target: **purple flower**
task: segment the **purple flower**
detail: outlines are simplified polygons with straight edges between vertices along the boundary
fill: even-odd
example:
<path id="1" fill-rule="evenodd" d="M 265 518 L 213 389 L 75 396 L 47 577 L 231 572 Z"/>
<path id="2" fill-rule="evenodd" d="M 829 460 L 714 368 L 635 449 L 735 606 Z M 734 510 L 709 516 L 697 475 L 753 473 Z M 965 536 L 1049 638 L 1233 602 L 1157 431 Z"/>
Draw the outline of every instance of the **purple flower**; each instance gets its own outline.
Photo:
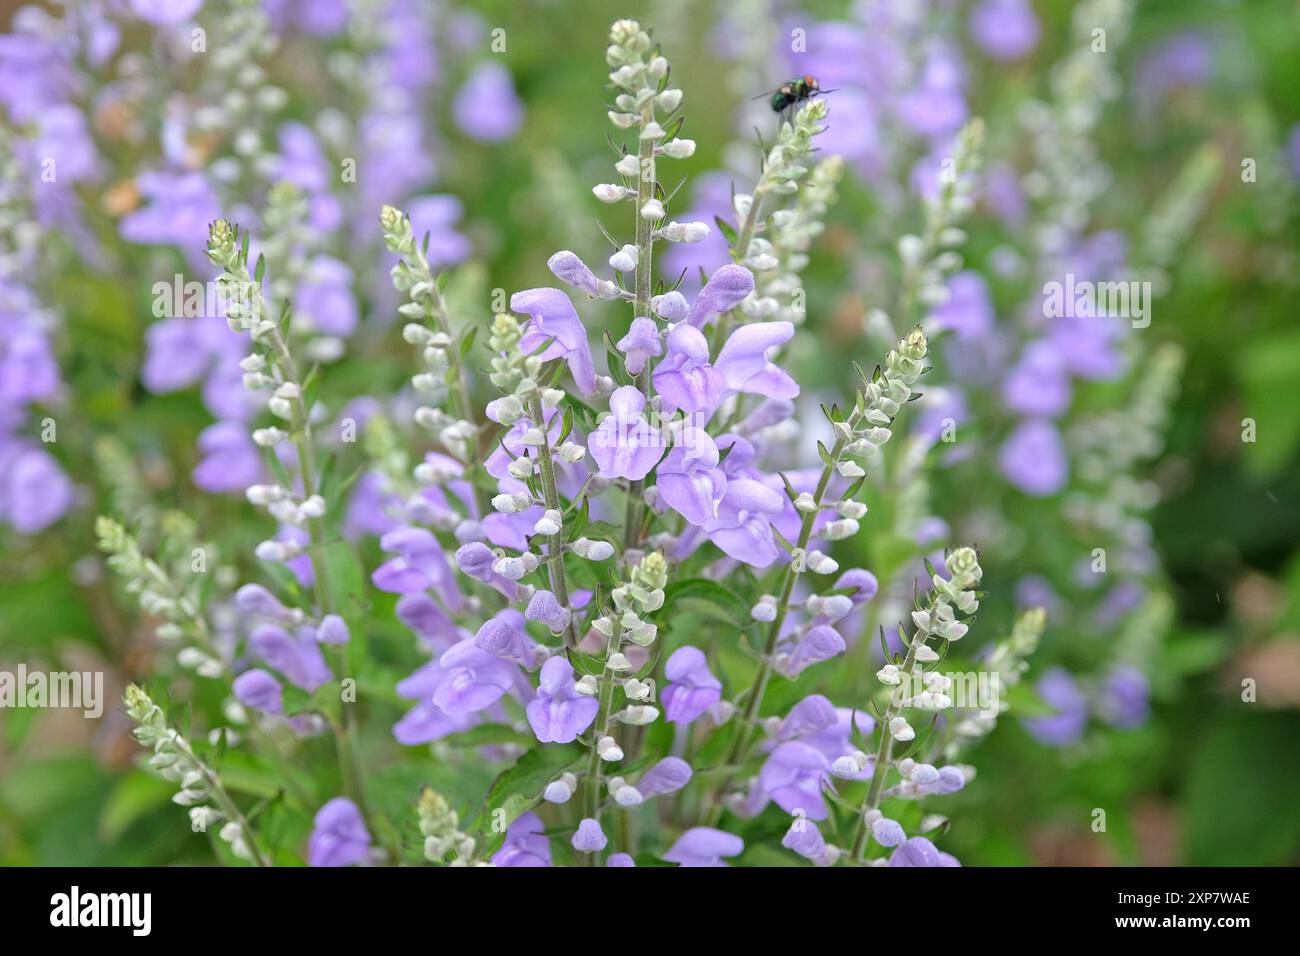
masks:
<path id="1" fill-rule="evenodd" d="M 782 513 L 786 497 L 756 480 L 745 478 L 736 478 L 728 482 L 726 491 L 718 505 L 718 517 L 704 526 L 711 541 L 729 556 L 752 566 L 761 568 L 770 566 L 781 554 L 772 535 L 771 520 Z"/>
<path id="2" fill-rule="evenodd" d="M 1041 339 L 1028 345 L 1017 363 L 1010 371 L 1003 385 L 1003 400 L 1008 408 L 1025 415 L 1057 416 L 1068 408 L 1072 393 L 1067 363 L 1064 353 L 1053 341 Z"/>
<path id="3" fill-rule="evenodd" d="M 282 686 L 268 671 L 260 669 L 251 669 L 239 675 L 233 682 L 232 687 L 236 698 L 242 704 L 247 707 L 273 714 L 283 714 Z"/>
<path id="4" fill-rule="evenodd" d="M 782 846 L 815 863 L 821 864 L 826 862 L 826 843 L 817 826 L 806 819 L 795 819 L 781 841 Z"/>
<path id="5" fill-rule="evenodd" d="M 1121 664 L 1115 666 L 1106 676 L 1101 685 L 1096 707 L 1098 715 L 1105 722 L 1119 728 L 1129 729 L 1141 726 L 1148 718 L 1150 685 L 1145 675 L 1134 666 Z"/>
<path id="6" fill-rule="evenodd" d="M 688 324 L 683 323 L 674 327 L 667 337 L 667 355 L 656 367 L 653 376 L 654 386 L 664 400 L 664 412 L 670 416 L 679 408 L 687 412 L 711 412 L 722 401 L 728 384 L 723 372 L 709 363 L 709 344 L 702 332 Z"/>
<path id="7" fill-rule="evenodd" d="M 717 518 L 719 505 L 727 489 L 727 476 L 719 466 L 719 452 L 711 436 L 701 428 L 686 426 L 679 434 L 677 441 L 659 465 L 656 474 L 656 486 L 661 499 L 693 525 L 703 526 Z"/>
<path id="8" fill-rule="evenodd" d="M 312 328 L 324 334 L 344 338 L 350 336 L 357 325 L 359 314 L 358 304 L 351 288 L 352 272 L 346 264 L 329 256 L 319 255 L 312 260 L 298 286 L 295 297 L 296 313 L 309 322 Z"/>
<path id="9" fill-rule="evenodd" d="M 874 822 L 871 826 L 872 837 L 883 847 L 896 847 L 902 845 L 906 840 L 906 834 L 901 824 L 894 820 L 882 817 Z"/>
<path id="10" fill-rule="evenodd" d="M 1038 741 L 1050 746 L 1063 747 L 1075 743 L 1082 737 L 1088 717 L 1088 704 L 1086 698 L 1069 672 L 1061 668 L 1053 668 L 1045 673 L 1034 686 L 1038 696 L 1055 711 L 1053 715 L 1022 719 L 1023 727 Z"/>
<path id="11" fill-rule="evenodd" d="M 664 688 L 662 695 L 665 717 L 671 722 L 687 725 L 697 719 L 707 710 L 720 700 L 722 684 L 710 671 L 705 655 L 698 648 L 688 645 L 678 648 L 668 659 L 665 666 L 665 675 L 670 683 Z"/>
<path id="12" fill-rule="evenodd" d="M 445 673 L 436 661 L 431 661 L 397 684 L 396 690 L 400 696 L 417 702 L 393 727 L 393 733 L 396 740 L 403 745 L 412 746 L 433 741 L 473 726 L 477 719 L 474 714 L 448 715 L 432 702 L 431 697 L 445 678 Z"/>
<path id="13" fill-rule="evenodd" d="M 685 760 L 675 757 L 666 757 L 646 771 L 637 784 L 637 788 L 645 798 L 677 792 L 688 784 L 693 774 L 691 767 Z"/>
<path id="14" fill-rule="evenodd" d="M 246 427 L 241 422 L 221 421 L 209 426 L 200 433 L 198 441 L 199 450 L 203 456 L 193 470 L 192 479 L 197 487 L 209 493 L 239 493 L 260 480 L 264 473 L 262 458 Z"/>
<path id="15" fill-rule="evenodd" d="M 246 614 L 257 615 L 273 620 L 284 622 L 292 620 L 293 614 L 284 604 L 262 585 L 252 583 L 241 586 L 235 593 L 235 602 L 237 607 Z"/>
<path id="16" fill-rule="evenodd" d="M 576 691 L 572 665 L 563 657 L 552 657 L 542 666 L 537 694 L 526 706 L 526 715 L 534 732 L 540 742 L 570 743 L 595 720 L 599 704 L 595 698 L 581 695 Z"/>
<path id="17" fill-rule="evenodd" d="M 456 95 L 453 105 L 453 112 L 457 125 L 470 137 L 481 142 L 497 143 L 510 138 L 519 130 L 523 120 L 523 108 L 516 94 L 510 73 L 503 65 L 489 60 L 476 65 Z"/>
<path id="18" fill-rule="evenodd" d="M 799 386 L 787 373 L 768 360 L 768 353 L 793 338 L 794 326 L 786 321 L 746 324 L 731 334 L 719 353 L 715 367 L 723 374 L 728 390 L 762 395 L 768 398 L 793 398 L 799 395 Z"/>
<path id="19" fill-rule="evenodd" d="M 506 608 L 492 617 L 479 628 L 474 640 L 475 645 L 481 650 L 497 658 L 527 667 L 535 667 L 536 643 L 523 630 L 524 619 L 516 609 Z"/>
<path id="20" fill-rule="evenodd" d="M 428 595 L 417 593 L 403 595 L 398 599 L 395 609 L 396 617 L 424 641 L 432 645 L 439 645 L 456 637 L 457 632 L 456 626 L 440 607 Z"/>
<path id="21" fill-rule="evenodd" d="M 599 821 L 593 818 L 583 818 L 580 823 L 571 840 L 571 844 L 576 851 L 587 853 L 597 853 L 604 849 L 608 841 L 600 825 Z"/>
<path id="22" fill-rule="evenodd" d="M 868 570 L 857 568 L 846 570 L 835 582 L 834 590 L 854 589 L 849 596 L 856 606 L 869 602 L 877 594 L 879 586 L 876 576 Z"/>
<path id="23" fill-rule="evenodd" d="M 771 800 L 788 813 L 794 814 L 800 810 L 810 820 L 827 819 L 828 811 L 822 795 L 822 789 L 829 776 L 830 762 L 819 750 L 803 742 L 789 741 L 779 745 L 769 756 L 760 772 L 758 785 L 763 798 Z"/>
<path id="24" fill-rule="evenodd" d="M 381 590 L 401 594 L 414 593 L 433 588 L 445 599 L 458 606 L 460 596 L 454 580 L 454 575 L 436 538 L 426 529 L 405 526 L 392 530 L 380 538 L 380 545 L 383 550 L 397 553 L 396 557 L 390 559 L 372 573 L 372 582 Z"/>
<path id="25" fill-rule="evenodd" d="M 549 340 L 551 344 L 538 355 L 543 362 L 562 357 L 568 366 L 580 393 L 584 396 L 590 395 L 594 387 L 594 367 L 585 328 L 571 302 L 562 291 L 552 288 L 536 288 L 515 293 L 511 298 L 510 307 L 512 311 L 529 315 L 530 319 L 518 346 L 526 353 L 532 353 Z"/>
<path id="26" fill-rule="evenodd" d="M 753 273 L 741 266 L 728 263 L 715 271 L 693 302 L 685 320 L 690 325 L 698 329 L 715 320 L 719 315 L 732 309 L 747 297 L 754 289 Z"/>
<path id="27" fill-rule="evenodd" d="M 782 664 L 782 670 L 788 678 L 794 679 L 808 667 L 836 656 L 846 650 L 846 643 L 838 631 L 828 625 L 818 625 L 810 629 L 796 645 Z"/>
<path id="28" fill-rule="evenodd" d="M 0 444 L 0 516 L 20 534 L 34 534 L 43 530 L 60 518 L 73 503 L 74 495 L 73 485 L 64 473 L 55 458 L 42 449 L 15 444 L 7 448 Z"/>
<path id="29" fill-rule="evenodd" d="M 815 694 L 804 698 L 793 706 L 782 722 L 777 733 L 777 739 L 782 740 L 809 735 L 834 725 L 838 719 L 836 709 L 824 695 Z"/>
<path id="30" fill-rule="evenodd" d="M 954 857 L 937 849 L 931 841 L 923 837 L 913 837 L 898 846 L 890 856 L 889 867 L 956 867 L 961 865 Z"/>
<path id="31" fill-rule="evenodd" d="M 293 684 L 310 693 L 332 679 L 333 675 L 323 657 L 313 631 L 307 627 L 298 628 L 296 636 L 291 636 L 285 629 L 273 624 L 263 624 L 254 629 L 249 638 L 249 647 L 254 656 L 280 672 Z"/>
<path id="32" fill-rule="evenodd" d="M 176 174 L 154 172 L 141 174 L 136 182 L 142 196 L 148 200 L 148 204 L 124 217 L 119 224 L 119 232 L 127 241 L 144 244 L 174 245 L 184 249 L 202 249 L 206 240 L 209 224 L 221 216 L 221 207 L 216 191 L 202 173 L 196 172 Z"/>
<path id="33" fill-rule="evenodd" d="M 664 453 L 664 440 L 662 434 L 647 422 L 643 414 L 646 399 L 637 388 L 629 385 L 616 389 L 610 397 L 610 412 L 588 439 L 588 446 L 603 478 L 623 477 L 634 481 L 642 479 L 658 462 Z"/>
<path id="34" fill-rule="evenodd" d="M 740 837 L 710 827 L 694 827 L 683 833 L 663 856 L 664 860 L 677 863 L 684 867 L 710 867 L 729 866 L 721 858 L 738 856 L 744 849 L 744 842 Z"/>
<path id="35" fill-rule="evenodd" d="M 608 292 L 617 293 L 617 287 L 606 280 L 600 280 L 590 268 L 574 253 L 564 249 L 548 258 L 547 266 L 558 279 L 585 292 L 590 298 L 609 298 Z M 641 321 L 653 321 L 637 319 Z"/>
<path id="36" fill-rule="evenodd" d="M 962 90 L 963 82 L 963 66 L 955 50 L 942 43 L 936 43 L 931 47 L 918 81 L 897 100 L 897 111 L 902 121 L 919 134 L 933 140 L 941 139 L 955 133 L 967 119 L 969 112 Z"/>
<path id="37" fill-rule="evenodd" d="M 540 589 L 535 591 L 525 611 L 525 619 L 532 621 L 539 621 L 546 625 L 553 635 L 559 635 L 568 628 L 571 615 L 570 610 L 561 606 L 553 593 L 548 590 Z"/>
<path id="38" fill-rule="evenodd" d="M 432 702 L 446 714 L 453 717 L 474 713 L 485 709 L 498 700 L 514 685 L 517 672 L 514 665 L 480 649 L 474 640 L 468 639 L 456 644 L 443 653 L 438 662 L 444 676 L 432 694 Z"/>
<path id="39" fill-rule="evenodd" d="M 323 644 L 334 645 L 346 644 L 350 639 L 350 634 L 347 626 L 343 618 L 336 614 L 327 614 L 322 618 L 316 633 L 317 641 Z"/>
<path id="40" fill-rule="evenodd" d="M 518 592 L 518 584 L 501 576 L 494 569 L 496 556 L 489 547 L 481 542 L 471 542 L 458 549 L 455 554 L 456 566 L 469 577 L 492 586 L 510 600 L 514 600 Z"/>
<path id="41" fill-rule="evenodd" d="M 983 0 L 971 11 L 969 25 L 972 38 L 989 56 L 1001 60 L 1016 60 L 1028 54 L 1036 45 L 1039 34 L 1039 23 L 1028 0 Z"/>
<path id="42" fill-rule="evenodd" d="M 968 270 L 954 274 L 949 279 L 947 285 L 949 296 L 947 301 L 933 310 L 933 317 L 939 328 L 953 331 L 958 341 L 967 341 L 987 335 L 993 328 L 995 317 L 993 305 L 987 284 L 979 272 Z"/>
<path id="43" fill-rule="evenodd" d="M 625 868 L 634 868 L 636 865 L 634 860 L 628 853 L 616 853 L 610 855 L 606 861 L 606 867 Z"/>
<path id="44" fill-rule="evenodd" d="M 539 817 L 531 811 L 519 816 L 507 829 L 505 841 L 489 861 L 495 866 L 522 868 L 550 867 L 552 863 L 549 839 L 543 833 L 544 827 Z"/>
<path id="45" fill-rule="evenodd" d="M 626 356 L 626 366 L 629 373 L 635 376 L 640 374 L 649 358 L 660 355 L 663 349 L 657 325 L 653 319 L 639 316 L 633 320 L 626 335 L 617 344 L 617 348 Z"/>
<path id="46" fill-rule="evenodd" d="M 213 359 L 199 319 L 179 317 L 163 319 L 150 325 L 145 331 L 146 357 L 141 372 L 141 381 L 150 392 L 165 393 L 191 386 L 204 377 L 212 365 Z"/>
<path id="47" fill-rule="evenodd" d="M 142 19 L 158 25 L 175 25 L 189 20 L 203 5 L 204 0 L 130 0 L 130 6 L 134 13 Z"/>
<path id="48" fill-rule="evenodd" d="M 369 855 L 371 839 L 359 809 L 347 798 L 337 797 L 324 804 L 315 816 L 314 827 L 309 839 L 309 864 L 315 867 L 337 867 L 364 863 Z"/>
<path id="49" fill-rule="evenodd" d="M 423 242 L 423 237 L 428 236 L 429 242 L 426 256 L 432 268 L 437 269 L 461 262 L 469 256 L 472 250 L 470 242 L 465 236 L 456 230 L 456 224 L 463 214 L 463 205 L 454 195 L 430 194 L 413 198 L 407 204 L 407 212 L 412 224 L 413 234 Z"/>
<path id="50" fill-rule="evenodd" d="M 1010 483 L 1027 494 L 1039 497 L 1051 496 L 1063 487 L 1068 477 L 1068 466 L 1064 445 L 1057 429 L 1050 422 L 1043 420 L 1029 419 L 1020 423 L 999 449 L 999 467 Z"/>

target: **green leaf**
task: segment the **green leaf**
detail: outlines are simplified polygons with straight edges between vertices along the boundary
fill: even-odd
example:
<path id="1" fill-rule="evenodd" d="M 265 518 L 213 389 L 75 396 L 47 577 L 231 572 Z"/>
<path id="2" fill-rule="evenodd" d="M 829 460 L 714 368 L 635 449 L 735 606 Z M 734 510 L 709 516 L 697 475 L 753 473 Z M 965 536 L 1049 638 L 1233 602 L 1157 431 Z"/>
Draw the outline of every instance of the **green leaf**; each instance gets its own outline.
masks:
<path id="1" fill-rule="evenodd" d="M 363 614 L 368 608 L 366 577 L 350 542 L 342 540 L 328 542 L 323 548 L 322 561 L 326 589 L 336 611 L 346 618 L 355 618 Z"/>
<path id="2" fill-rule="evenodd" d="M 523 754 L 514 765 L 501 773 L 493 782 L 478 813 L 467 831 L 480 837 L 480 855 L 490 854 L 503 842 L 506 828 L 517 818 L 537 804 L 542 791 L 549 782 L 576 764 L 586 754 L 576 743 L 559 747 L 538 747 Z"/>
<path id="3" fill-rule="evenodd" d="M 746 627 L 750 616 L 750 606 L 740 597 L 717 581 L 701 578 L 693 578 L 671 582 L 665 589 L 665 601 L 660 613 L 665 613 L 670 608 L 677 612 L 680 602 L 697 602 L 711 610 L 714 616 L 737 627 Z"/>
<path id="4" fill-rule="evenodd" d="M 523 733 L 507 725 L 499 724 L 480 724 L 463 732 L 455 734 L 447 738 L 449 743 L 455 746 L 479 746 L 505 744 L 515 744 L 526 746 L 535 744 L 536 740 L 532 735 Z"/>

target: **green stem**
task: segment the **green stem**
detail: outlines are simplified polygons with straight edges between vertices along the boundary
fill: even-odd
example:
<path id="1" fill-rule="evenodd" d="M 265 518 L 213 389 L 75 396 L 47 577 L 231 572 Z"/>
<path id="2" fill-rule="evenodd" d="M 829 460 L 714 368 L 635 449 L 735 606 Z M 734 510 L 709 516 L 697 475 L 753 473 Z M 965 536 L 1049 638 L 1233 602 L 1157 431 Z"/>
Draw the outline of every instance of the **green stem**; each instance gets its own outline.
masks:
<path id="1" fill-rule="evenodd" d="M 571 609 L 563 558 L 563 528 L 547 538 L 546 566 L 551 589 L 561 607 L 571 612 L 568 626 L 565 632 L 565 642 L 568 649 L 576 648 L 580 640 L 576 622 L 576 616 Z M 541 443 L 538 447 L 538 458 L 546 510 L 562 513 L 556 481 L 554 461 L 548 438 L 542 403 L 539 394 L 535 390 L 528 400 L 529 415 L 542 435 Z"/>
<path id="2" fill-rule="evenodd" d="M 601 760 L 598 750 L 599 741 L 607 734 L 615 684 L 610 670 L 607 665 L 609 660 L 621 647 L 621 625 L 614 618 L 611 633 L 607 642 L 605 659 L 599 679 L 597 715 L 592 725 L 592 734 L 586 774 L 584 778 L 584 817 L 594 819 L 600 824 L 602 803 L 601 796 Z M 587 864 L 594 866 L 597 862 L 597 853 L 585 854 Z"/>
<path id="3" fill-rule="evenodd" d="M 706 804 L 708 825 L 715 825 L 722 813 L 721 797 L 730 783 L 737 769 L 747 757 L 753 730 L 756 725 L 763 698 L 772 673 L 777 645 L 798 576 L 792 560 L 786 569 L 774 619 L 769 626 L 758 674 L 739 721 L 739 727 L 724 764 L 725 769 L 712 798 Z M 815 507 L 803 515 L 796 548 L 806 549 L 833 473 L 848 441 L 841 434 L 830 453 L 830 460 L 824 466 L 813 496 Z M 850 431 L 856 421 L 856 414 L 846 423 Z"/>

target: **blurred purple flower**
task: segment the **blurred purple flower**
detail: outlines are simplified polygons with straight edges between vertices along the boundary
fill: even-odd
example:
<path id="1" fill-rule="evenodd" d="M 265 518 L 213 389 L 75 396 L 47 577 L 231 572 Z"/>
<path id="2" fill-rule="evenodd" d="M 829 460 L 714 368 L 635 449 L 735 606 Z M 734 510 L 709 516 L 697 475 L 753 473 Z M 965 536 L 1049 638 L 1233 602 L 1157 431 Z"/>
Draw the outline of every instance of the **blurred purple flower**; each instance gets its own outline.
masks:
<path id="1" fill-rule="evenodd" d="M 371 839 L 360 811 L 353 802 L 341 796 L 327 802 L 317 813 L 314 820 L 314 827 L 309 839 L 309 864 L 314 867 L 338 867 L 364 863 L 369 855 Z"/>
<path id="2" fill-rule="evenodd" d="M 1009 482 L 1023 492 L 1036 497 L 1045 497 L 1056 493 L 1064 486 L 1068 476 L 1068 465 L 1064 444 L 1058 431 L 1050 422 L 1038 419 L 1028 419 L 1021 422 L 1001 446 L 998 457 L 1000 469 Z"/>
<path id="3" fill-rule="evenodd" d="M 1055 711 L 1053 715 L 1021 719 L 1021 723 L 1030 734 L 1040 742 L 1050 746 L 1063 747 L 1077 742 L 1082 736 L 1088 717 L 1088 704 L 1085 696 L 1069 672 L 1059 667 L 1046 671 L 1035 685 L 1035 691 L 1042 700 Z"/>
<path id="4" fill-rule="evenodd" d="M 489 860 L 493 865 L 499 867 L 527 868 L 550 867 L 552 863 L 550 841 L 544 834 L 544 826 L 537 814 L 530 811 L 521 815 L 508 827 L 504 843 Z"/>
<path id="5" fill-rule="evenodd" d="M 677 863 L 684 867 L 710 867 L 729 866 L 721 858 L 738 856 L 744 849 L 744 842 L 740 837 L 710 827 L 694 827 L 683 833 L 663 856 L 664 860 Z"/>
<path id="6" fill-rule="evenodd" d="M 475 66 L 456 95 L 453 104 L 453 112 L 457 125 L 470 137 L 481 142 L 497 143 L 510 138 L 517 133 L 523 122 L 523 107 L 516 93 L 510 73 L 502 64 L 490 61 L 484 61 Z"/>
<path id="7" fill-rule="evenodd" d="M 1017 60 L 1034 50 L 1039 34 L 1039 22 L 1028 0 L 983 0 L 971 11 L 969 23 L 972 39 L 987 55 L 1000 60 Z"/>
<path id="8" fill-rule="evenodd" d="M 665 676 L 670 683 L 661 691 L 665 717 L 668 721 L 685 725 L 690 724 L 720 700 L 722 686 L 720 681 L 710 672 L 705 654 L 696 647 L 688 645 L 679 648 L 670 655 L 665 666 Z"/>

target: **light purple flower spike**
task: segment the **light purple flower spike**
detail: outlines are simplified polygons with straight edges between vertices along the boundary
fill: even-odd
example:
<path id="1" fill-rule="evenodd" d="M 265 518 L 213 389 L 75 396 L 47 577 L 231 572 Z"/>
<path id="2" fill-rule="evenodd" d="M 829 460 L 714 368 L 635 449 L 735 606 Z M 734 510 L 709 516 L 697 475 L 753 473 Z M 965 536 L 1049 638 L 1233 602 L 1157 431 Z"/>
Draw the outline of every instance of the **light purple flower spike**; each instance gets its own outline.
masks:
<path id="1" fill-rule="evenodd" d="M 665 675 L 670 683 L 663 690 L 662 695 L 665 717 L 671 722 L 686 725 L 697 719 L 706 711 L 720 700 L 722 683 L 710 672 L 705 654 L 696 647 L 687 645 L 677 649 L 668 659 L 665 666 Z"/>
<path id="2" fill-rule="evenodd" d="M 720 455 L 715 442 L 704 429 L 687 426 L 679 433 L 677 441 L 658 467 L 656 483 L 661 499 L 693 525 L 703 526 L 717 518 L 719 505 L 728 487 L 726 473 L 718 467 Z"/>
<path id="3" fill-rule="evenodd" d="M 578 694 L 574 682 L 572 665 L 563 657 L 552 657 L 542 666 L 540 683 L 536 697 L 526 706 L 526 715 L 538 741 L 564 743 L 572 742 L 595 718 L 599 705 L 595 698 Z"/>
<path id="4" fill-rule="evenodd" d="M 641 480 L 663 457 L 665 445 L 663 436 L 647 422 L 643 414 L 646 399 L 637 388 L 629 385 L 615 390 L 610 398 L 610 414 L 601 423 L 588 439 L 588 446 L 604 478 L 622 477 L 631 480 Z"/>
<path id="5" fill-rule="evenodd" d="M 585 328 L 566 294 L 555 288 L 536 288 L 515 293 L 511 298 L 510 307 L 512 311 L 529 315 L 530 319 L 519 345 L 525 353 L 534 352 L 549 340 L 553 340 L 539 356 L 543 362 L 563 357 L 582 396 L 590 395 L 594 388 L 595 376 L 593 362 Z"/>
<path id="6" fill-rule="evenodd" d="M 522 124 L 524 111 L 515 90 L 509 70 L 498 62 L 484 61 L 476 65 L 456 95 L 453 105 L 453 114 L 457 124 L 467 135 L 480 142 L 497 143 L 515 136 Z"/>
<path id="7" fill-rule="evenodd" d="M 314 819 L 314 827 L 309 840 L 309 864 L 315 867 L 338 867 L 364 863 L 369 855 L 371 840 L 360 811 L 353 802 L 341 796 L 329 801 L 320 808 Z"/>
<path id="8" fill-rule="evenodd" d="M 721 858 L 737 856 L 744 851 L 744 842 L 740 837 L 710 827 L 694 827 L 682 834 L 662 858 L 667 861 L 676 863 L 684 867 L 717 867 L 729 865 Z"/>
<path id="9" fill-rule="evenodd" d="M 732 309 L 747 297 L 754 290 L 754 281 L 752 273 L 741 265 L 727 264 L 716 270 L 693 302 L 685 320 L 688 324 L 698 329 L 715 320 L 719 315 Z"/>

